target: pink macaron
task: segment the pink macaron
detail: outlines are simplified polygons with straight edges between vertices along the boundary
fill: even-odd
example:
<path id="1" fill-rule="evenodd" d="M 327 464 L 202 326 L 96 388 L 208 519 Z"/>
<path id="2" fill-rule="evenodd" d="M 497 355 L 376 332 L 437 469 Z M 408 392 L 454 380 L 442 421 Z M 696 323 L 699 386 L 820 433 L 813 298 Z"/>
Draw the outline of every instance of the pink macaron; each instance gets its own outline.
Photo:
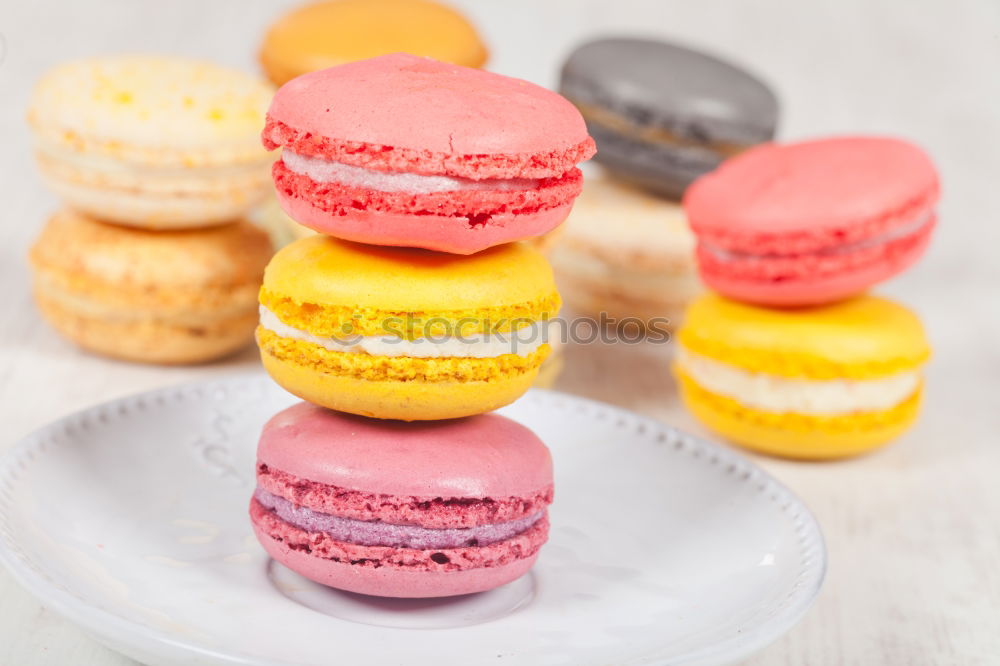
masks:
<path id="1" fill-rule="evenodd" d="M 719 169 L 697 180 L 684 196 L 684 207 L 698 240 L 697 254 L 701 276 L 707 285 L 731 299 L 767 306 L 815 305 L 845 299 L 897 274 L 915 262 L 924 252 L 937 219 L 935 209 L 939 196 L 939 178 L 931 159 L 919 148 L 902 140 L 879 137 L 842 137 L 783 144 L 768 144 L 753 148 L 723 163 Z"/>
<path id="2" fill-rule="evenodd" d="M 302 75 L 282 86 L 274 97 L 262 137 L 267 149 L 282 147 L 282 157 L 273 166 L 273 176 L 280 204 L 292 218 L 316 231 L 349 240 L 371 244 L 416 247 L 467 255 L 495 245 L 545 234 L 565 220 L 583 184 L 578 164 L 596 151 L 579 111 L 560 95 L 522 80 L 405 54 L 392 54 Z"/>
<path id="3" fill-rule="evenodd" d="M 249 511 L 257 538 L 272 558 L 309 579 L 339 589 L 376 596 L 419 598 L 449 596 L 489 590 L 520 577 L 531 568 L 549 532 L 547 509 L 554 493 L 550 452 L 528 428 L 499 415 L 489 414 L 454 420 L 411 423 L 373 420 L 328 410 L 308 403 L 300 403 L 275 415 L 264 427 L 258 449 L 256 488 Z"/>

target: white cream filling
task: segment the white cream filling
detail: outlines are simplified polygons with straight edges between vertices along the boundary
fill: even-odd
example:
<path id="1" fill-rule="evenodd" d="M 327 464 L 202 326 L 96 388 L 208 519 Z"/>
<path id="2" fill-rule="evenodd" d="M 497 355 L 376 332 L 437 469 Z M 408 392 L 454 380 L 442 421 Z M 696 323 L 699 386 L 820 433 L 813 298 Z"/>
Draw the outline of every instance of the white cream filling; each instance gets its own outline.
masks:
<path id="1" fill-rule="evenodd" d="M 917 390 L 920 380 L 919 372 L 905 372 L 884 378 L 865 380 L 815 380 L 793 379 L 761 373 L 748 372 L 721 362 L 677 348 L 677 365 L 699 385 L 708 391 L 731 398 L 749 407 L 774 412 L 793 412 L 809 414 L 841 414 L 862 411 L 875 411 L 889 409 L 903 402 Z"/>
<path id="2" fill-rule="evenodd" d="M 921 212 L 911 220 L 904 223 L 884 234 L 869 238 L 853 243 L 808 253 L 810 255 L 823 256 L 848 254 L 891 242 L 895 240 L 916 234 L 931 222 L 934 216 L 934 210 L 930 209 Z M 720 261 L 732 261 L 754 257 L 760 258 L 785 256 L 787 255 L 759 255 L 729 250 L 700 240 L 703 247 L 707 249 Z"/>
<path id="3" fill-rule="evenodd" d="M 509 333 L 482 333 L 447 337 L 439 336 L 426 337 L 409 340 L 395 335 L 375 336 L 350 335 L 343 338 L 317 336 L 285 324 L 271 311 L 262 305 L 260 309 L 260 326 L 280 336 L 312 343 L 332 351 L 394 357 L 433 358 L 453 357 L 468 358 L 492 358 L 507 354 L 515 354 L 525 357 L 535 352 L 548 339 L 548 328 L 546 323 L 539 321 Z"/>
<path id="4" fill-rule="evenodd" d="M 387 192 L 427 193 L 469 190 L 529 190 L 537 188 L 540 181 L 535 179 L 491 179 L 477 180 L 440 175 L 429 175 L 399 172 L 384 172 L 299 154 L 283 149 L 281 158 L 288 169 L 295 173 L 307 176 L 316 182 L 336 183 Z"/>

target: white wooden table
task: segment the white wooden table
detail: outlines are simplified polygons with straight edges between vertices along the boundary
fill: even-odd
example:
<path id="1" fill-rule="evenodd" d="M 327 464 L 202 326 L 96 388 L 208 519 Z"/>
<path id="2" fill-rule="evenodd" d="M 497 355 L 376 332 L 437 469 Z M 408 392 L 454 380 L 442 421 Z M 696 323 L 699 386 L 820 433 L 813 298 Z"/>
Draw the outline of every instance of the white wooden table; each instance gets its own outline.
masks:
<path id="1" fill-rule="evenodd" d="M 789 137 L 842 132 L 894 133 L 916 139 L 932 153 L 943 171 L 945 194 L 940 228 L 926 260 L 881 291 L 914 307 L 923 317 L 937 352 L 928 369 L 927 404 L 919 425 L 893 447 L 864 458 L 829 465 L 759 460 L 806 500 L 824 527 L 830 552 L 830 572 L 819 602 L 795 630 L 749 662 L 755 664 L 1000 664 L 1000 295 L 1000 205 L 996 204 L 1000 171 L 1000 5 L 993 0 L 914 1 L 862 0 L 646 0 L 451 0 L 467 9 L 491 42 L 493 70 L 553 85 L 560 60 L 575 42 L 597 32 L 660 34 L 714 49 L 752 65 L 778 88 L 784 107 L 781 135 Z M 102 52 L 159 51 L 205 57 L 251 69 L 260 33 L 284 3 L 211 0 L 57 2 L 57 0 L 0 3 L 0 136 L 3 140 L 0 174 L 5 203 L 0 219 L 0 284 L 8 301 L 0 311 L 0 447 L 68 411 L 132 392 L 251 367 L 257 362 L 252 350 L 225 363 L 191 368 L 141 367 L 94 358 L 69 347 L 42 323 L 30 301 L 25 249 L 55 204 L 33 171 L 23 115 L 31 83 L 46 67 L 65 59 Z M 667 347 L 572 347 L 559 388 L 622 405 L 700 433 L 701 429 L 680 409 L 667 369 Z M 0 665 L 132 664 L 102 647 L 27 596 L 5 573 L 0 573 Z"/>

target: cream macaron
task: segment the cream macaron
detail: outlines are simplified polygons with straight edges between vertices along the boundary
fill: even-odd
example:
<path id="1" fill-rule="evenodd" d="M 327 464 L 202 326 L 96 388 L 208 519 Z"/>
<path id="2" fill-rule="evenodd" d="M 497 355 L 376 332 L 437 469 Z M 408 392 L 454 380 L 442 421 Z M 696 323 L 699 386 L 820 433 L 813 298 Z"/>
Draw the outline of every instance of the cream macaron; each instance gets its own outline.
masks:
<path id="1" fill-rule="evenodd" d="M 679 204 L 659 198 L 609 177 L 601 170 L 594 168 L 586 172 L 583 190 L 549 255 L 566 305 L 580 314 L 599 318 L 602 313 L 620 323 L 627 319 L 640 320 L 647 325 L 668 325 L 679 320 L 687 304 L 703 290 L 697 274 L 694 252 L 695 241 Z"/>
<path id="2" fill-rule="evenodd" d="M 266 82 L 239 71 L 197 61 L 166 57 L 130 55 L 89 58 L 62 64 L 47 72 L 38 82 L 30 103 L 28 121 L 34 133 L 37 160 L 46 183 L 68 205 L 94 218 L 147 229 L 190 228 L 217 225 L 240 217 L 265 196 L 269 188 L 271 156 L 260 146 L 259 135 L 274 89 Z"/>
<path id="3" fill-rule="evenodd" d="M 135 361 L 157 363 L 193 363 L 218 358 L 250 343 L 258 319 L 257 294 L 272 247 L 265 233 L 246 221 L 208 229 L 153 232 L 97 222 L 70 210 L 62 210 L 50 219 L 31 250 L 35 299 L 43 315 L 61 334 L 85 349 L 108 356 Z"/>

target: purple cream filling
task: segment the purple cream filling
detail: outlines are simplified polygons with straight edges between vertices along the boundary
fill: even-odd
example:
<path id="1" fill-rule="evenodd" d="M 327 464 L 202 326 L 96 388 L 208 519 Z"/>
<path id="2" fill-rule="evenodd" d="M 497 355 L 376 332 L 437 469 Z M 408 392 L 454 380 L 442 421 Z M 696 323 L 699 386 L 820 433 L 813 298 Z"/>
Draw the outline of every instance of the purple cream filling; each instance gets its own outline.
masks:
<path id="1" fill-rule="evenodd" d="M 274 511 L 279 518 L 294 526 L 307 531 L 326 533 L 335 540 L 366 546 L 382 546 L 421 549 L 440 549 L 490 545 L 513 537 L 529 528 L 543 516 L 544 510 L 523 518 L 508 522 L 464 528 L 433 529 L 410 525 L 400 525 L 374 521 L 362 521 L 314 511 L 298 505 L 258 487 L 254 493 L 254 498 L 263 506 Z"/>

